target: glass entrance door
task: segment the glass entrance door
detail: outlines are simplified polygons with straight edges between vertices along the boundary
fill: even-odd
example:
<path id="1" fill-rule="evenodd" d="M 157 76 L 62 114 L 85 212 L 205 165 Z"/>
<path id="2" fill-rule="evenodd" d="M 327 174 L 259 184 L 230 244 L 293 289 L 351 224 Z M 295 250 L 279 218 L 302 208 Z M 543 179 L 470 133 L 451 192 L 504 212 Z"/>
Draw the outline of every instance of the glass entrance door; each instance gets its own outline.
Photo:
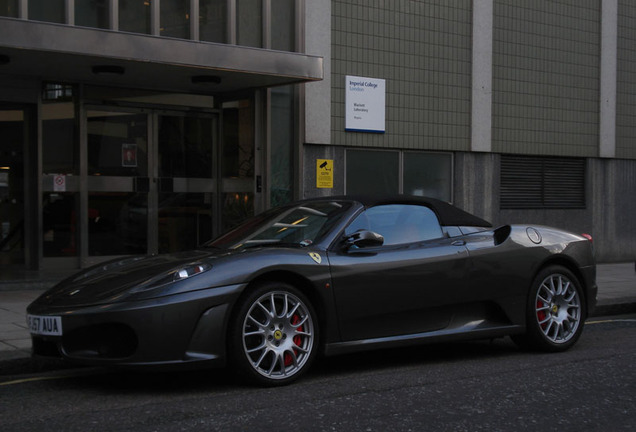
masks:
<path id="1" fill-rule="evenodd" d="M 88 257 L 97 257 L 149 253 L 149 197 L 151 192 L 152 148 L 149 144 L 149 114 L 96 109 L 89 109 L 86 116 L 87 126 L 87 209 L 83 214 L 88 240 Z"/>
<path id="2" fill-rule="evenodd" d="M 194 113 L 162 111 L 134 112 L 98 108 L 87 110 L 88 208 L 85 214 L 88 228 L 88 264 L 113 256 L 150 253 L 168 253 L 192 249 L 220 233 L 222 205 L 219 201 L 223 191 L 216 179 L 220 171 L 219 116 L 213 113 Z"/>
<path id="3" fill-rule="evenodd" d="M 25 263 L 25 218 L 24 203 L 25 199 L 24 190 L 24 120 L 24 112 L 20 109 L 0 109 L 0 267 L 9 268 L 15 265 L 21 265 Z"/>
<path id="4" fill-rule="evenodd" d="M 67 229 L 48 230 L 60 235 L 44 237 L 60 238 L 60 254 L 44 255 L 45 265 L 56 265 L 60 258 L 78 257 L 80 265 L 84 267 L 118 256 L 152 253 L 168 253 L 191 249 L 254 214 L 255 167 L 252 105 L 247 102 L 225 105 L 219 113 L 91 106 L 86 106 L 80 117 L 84 132 L 79 144 L 79 169 L 62 171 L 65 175 L 47 175 L 46 184 L 51 183 L 44 191 L 56 199 L 55 204 L 68 203 L 60 217 Z M 64 180 L 64 190 L 55 190 L 55 180 L 58 176 Z M 69 234 L 62 239 L 61 232 Z"/>
<path id="5" fill-rule="evenodd" d="M 217 116 L 209 115 L 188 115 L 180 113 L 159 113 L 157 117 L 157 135 L 158 153 L 157 157 L 158 215 L 158 253 L 165 253 L 192 249 L 211 238 L 215 233 L 215 223 L 217 219 L 214 215 L 217 187 L 216 178 L 215 155 L 217 150 L 216 139 L 218 135 Z"/>

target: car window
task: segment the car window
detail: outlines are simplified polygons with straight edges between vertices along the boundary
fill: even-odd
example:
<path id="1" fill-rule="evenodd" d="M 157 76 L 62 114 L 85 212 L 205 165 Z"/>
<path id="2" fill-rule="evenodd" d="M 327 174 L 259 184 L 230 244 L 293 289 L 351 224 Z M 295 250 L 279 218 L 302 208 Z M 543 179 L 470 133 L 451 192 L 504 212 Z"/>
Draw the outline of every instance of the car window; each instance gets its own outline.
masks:
<path id="1" fill-rule="evenodd" d="M 325 202 L 307 203 L 275 209 L 257 216 L 247 221 L 230 232 L 208 243 L 207 246 L 225 249 L 234 249 L 257 246 L 278 245 L 296 245 L 302 247 L 311 245 L 329 230 L 342 216 L 352 204 L 348 202 L 326 201 Z"/>
<path id="2" fill-rule="evenodd" d="M 347 236 L 361 229 L 372 231 L 382 235 L 385 240 L 383 245 L 391 245 L 424 241 L 443 237 L 442 230 L 436 215 L 431 209 L 425 206 L 396 204 L 376 206 L 368 209 L 359 215 L 349 226 L 346 231 Z"/>

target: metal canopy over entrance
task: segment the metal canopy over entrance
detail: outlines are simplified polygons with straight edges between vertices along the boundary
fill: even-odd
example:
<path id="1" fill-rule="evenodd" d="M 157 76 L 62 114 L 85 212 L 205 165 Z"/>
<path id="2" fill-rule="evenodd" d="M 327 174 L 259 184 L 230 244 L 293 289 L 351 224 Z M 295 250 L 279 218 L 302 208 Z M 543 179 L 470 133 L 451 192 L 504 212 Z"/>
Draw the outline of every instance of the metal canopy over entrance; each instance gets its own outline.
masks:
<path id="1" fill-rule="evenodd" d="M 190 41 L 152 36 L 37 22 L 8 18 L 0 18 L 0 53 L 7 62 L 0 66 L 0 74 L 39 77 L 45 76 L 49 80 L 60 80 L 97 85 L 112 85 L 186 93 L 215 94 L 319 80 L 323 78 L 323 58 L 297 53 L 267 50 L 233 45 Z"/>

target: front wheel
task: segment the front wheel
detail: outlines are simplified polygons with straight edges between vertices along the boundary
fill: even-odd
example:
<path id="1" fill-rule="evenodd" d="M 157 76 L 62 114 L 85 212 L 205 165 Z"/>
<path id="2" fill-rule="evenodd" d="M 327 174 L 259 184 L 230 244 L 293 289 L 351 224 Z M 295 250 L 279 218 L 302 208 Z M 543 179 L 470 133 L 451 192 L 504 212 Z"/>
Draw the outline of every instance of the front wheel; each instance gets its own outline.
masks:
<path id="1" fill-rule="evenodd" d="M 318 346 L 318 322 L 313 307 L 304 294 L 289 284 L 279 282 L 262 284 L 242 301 L 232 323 L 230 338 L 230 348 L 234 365 L 241 376 L 251 382 L 271 386 L 287 384 L 299 378 L 309 367 L 317 351 Z"/>
<path id="2" fill-rule="evenodd" d="M 576 343 L 583 331 L 585 315 L 585 306 L 580 284 L 574 274 L 564 267 L 558 266 L 552 266 L 544 269 L 537 275 L 530 289 L 528 299 L 526 314 L 526 335 L 516 336 L 513 340 L 523 346 L 527 346 L 544 351 L 556 352 L 566 350 Z"/>

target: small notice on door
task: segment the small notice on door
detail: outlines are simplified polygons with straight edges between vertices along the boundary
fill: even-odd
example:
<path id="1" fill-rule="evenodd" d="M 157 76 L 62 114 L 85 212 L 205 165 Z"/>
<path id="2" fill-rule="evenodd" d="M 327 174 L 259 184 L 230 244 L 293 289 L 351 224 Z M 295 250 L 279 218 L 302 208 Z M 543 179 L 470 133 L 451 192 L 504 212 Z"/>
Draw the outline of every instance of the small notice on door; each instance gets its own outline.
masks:
<path id="1" fill-rule="evenodd" d="M 321 159 L 317 159 L 317 170 L 316 174 L 317 184 L 317 188 L 333 188 L 333 160 Z"/>
<path id="2" fill-rule="evenodd" d="M 66 192 L 66 175 L 56 174 L 53 178 L 53 191 L 56 192 Z"/>

